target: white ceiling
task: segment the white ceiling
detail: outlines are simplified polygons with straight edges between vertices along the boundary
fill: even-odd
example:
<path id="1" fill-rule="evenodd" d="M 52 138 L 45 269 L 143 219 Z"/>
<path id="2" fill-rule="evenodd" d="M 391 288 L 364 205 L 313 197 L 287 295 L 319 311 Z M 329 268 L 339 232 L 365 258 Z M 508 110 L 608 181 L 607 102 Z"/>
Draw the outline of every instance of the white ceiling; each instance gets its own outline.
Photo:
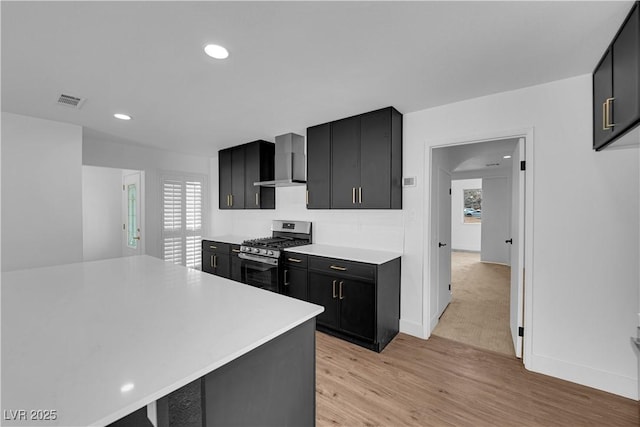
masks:
<path id="1" fill-rule="evenodd" d="M 308 126 L 391 105 L 403 113 L 591 72 L 634 2 L 265 2 L 2 2 L 2 110 L 76 124 L 137 143 L 169 150 L 212 156 L 220 148 L 258 139 L 272 140 L 277 135 L 292 131 L 303 134 Z M 230 49 L 230 59 L 220 62 L 205 56 L 202 49 L 206 43 L 219 43 Z M 60 92 L 88 99 L 79 111 L 54 104 Z M 114 112 L 126 112 L 134 117 L 127 123 L 112 118 Z"/>

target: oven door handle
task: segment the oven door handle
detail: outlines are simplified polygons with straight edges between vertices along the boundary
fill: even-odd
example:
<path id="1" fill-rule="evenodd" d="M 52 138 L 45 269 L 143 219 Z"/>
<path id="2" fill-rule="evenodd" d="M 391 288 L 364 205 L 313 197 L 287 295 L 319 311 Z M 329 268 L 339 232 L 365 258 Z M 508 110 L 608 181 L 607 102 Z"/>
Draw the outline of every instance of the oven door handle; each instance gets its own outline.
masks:
<path id="1" fill-rule="evenodd" d="M 277 267 L 278 263 L 278 259 L 276 258 L 268 258 L 249 254 L 243 253 L 239 253 L 238 256 L 239 258 L 259 263 L 274 266 L 272 267 Z"/>

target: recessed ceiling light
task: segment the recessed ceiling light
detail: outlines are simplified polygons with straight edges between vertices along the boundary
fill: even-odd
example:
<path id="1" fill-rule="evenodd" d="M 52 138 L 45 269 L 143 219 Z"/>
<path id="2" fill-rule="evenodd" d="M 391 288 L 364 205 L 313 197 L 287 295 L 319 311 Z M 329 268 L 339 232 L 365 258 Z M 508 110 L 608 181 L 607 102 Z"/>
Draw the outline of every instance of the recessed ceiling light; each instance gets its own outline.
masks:
<path id="1" fill-rule="evenodd" d="M 212 44 L 208 44 L 204 49 L 206 54 L 211 57 L 217 59 L 226 59 L 229 55 L 229 53 L 227 49 L 219 45 Z"/>
<path id="2" fill-rule="evenodd" d="M 131 120 L 131 116 L 127 115 L 128 114 L 117 113 L 113 115 L 115 116 L 114 117 L 121 120 Z"/>
<path id="3" fill-rule="evenodd" d="M 134 384 L 132 383 L 125 383 L 121 388 L 121 392 L 125 393 L 126 392 L 133 390 L 134 386 Z"/>
<path id="4" fill-rule="evenodd" d="M 502 157 L 505 159 L 509 159 L 512 157 L 510 155 L 506 155 Z"/>

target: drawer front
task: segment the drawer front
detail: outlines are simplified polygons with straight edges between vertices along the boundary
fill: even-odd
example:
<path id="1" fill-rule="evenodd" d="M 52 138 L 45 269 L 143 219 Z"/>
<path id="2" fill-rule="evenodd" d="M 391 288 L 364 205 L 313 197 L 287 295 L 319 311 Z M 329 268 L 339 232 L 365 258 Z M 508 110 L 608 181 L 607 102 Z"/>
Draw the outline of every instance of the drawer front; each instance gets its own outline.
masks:
<path id="1" fill-rule="evenodd" d="M 231 244 L 233 245 L 230 245 L 230 252 L 232 256 L 237 254 L 240 253 L 240 245 L 235 244 Z"/>
<path id="2" fill-rule="evenodd" d="M 230 245 L 227 243 L 212 241 L 207 240 L 202 240 L 202 251 L 221 253 L 228 254 L 230 251 Z"/>
<path id="3" fill-rule="evenodd" d="M 376 266 L 372 264 L 363 263 L 323 257 L 310 256 L 308 262 L 309 268 L 320 272 L 338 275 L 345 275 L 357 277 L 364 279 L 373 281 L 375 278 Z"/>
<path id="4" fill-rule="evenodd" d="M 308 255 L 286 252 L 285 250 L 284 257 L 284 262 L 286 266 L 294 267 L 298 267 L 306 270 L 308 263 Z"/>

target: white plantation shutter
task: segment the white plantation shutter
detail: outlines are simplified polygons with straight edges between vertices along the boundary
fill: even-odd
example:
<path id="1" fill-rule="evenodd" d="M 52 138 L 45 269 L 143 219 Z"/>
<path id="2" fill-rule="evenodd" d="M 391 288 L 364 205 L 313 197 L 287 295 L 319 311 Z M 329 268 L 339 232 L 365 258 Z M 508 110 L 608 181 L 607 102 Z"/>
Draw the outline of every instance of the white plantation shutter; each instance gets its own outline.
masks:
<path id="1" fill-rule="evenodd" d="M 162 230 L 163 256 L 166 261 L 194 268 L 201 268 L 201 243 L 203 226 L 204 186 L 204 177 L 185 176 L 181 177 L 169 176 L 162 178 Z"/>

